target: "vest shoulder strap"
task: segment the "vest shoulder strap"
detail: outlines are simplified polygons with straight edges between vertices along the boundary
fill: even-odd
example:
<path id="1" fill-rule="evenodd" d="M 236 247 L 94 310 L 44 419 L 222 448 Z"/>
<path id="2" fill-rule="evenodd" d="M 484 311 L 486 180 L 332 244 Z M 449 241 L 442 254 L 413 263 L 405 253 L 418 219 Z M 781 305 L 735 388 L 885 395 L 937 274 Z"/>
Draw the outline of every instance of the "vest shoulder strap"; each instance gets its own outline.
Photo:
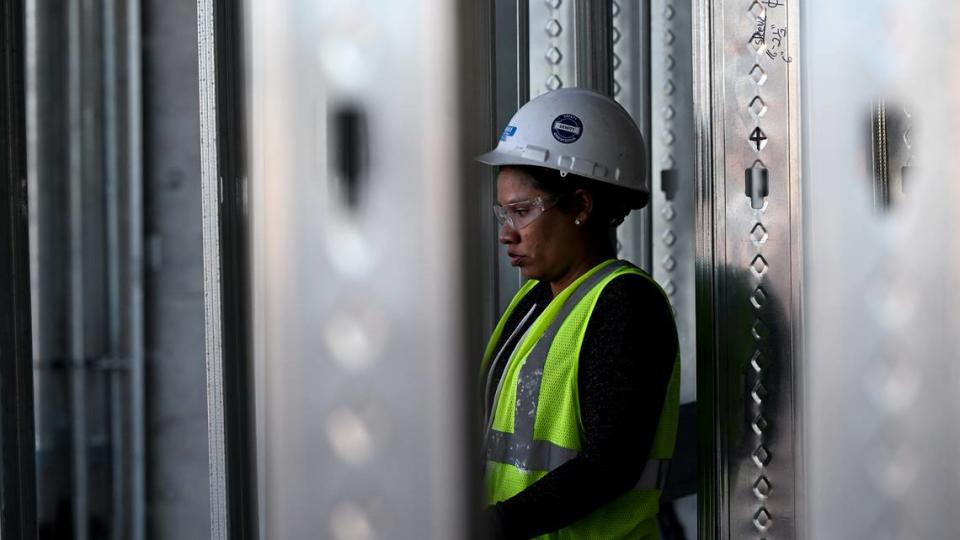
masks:
<path id="1" fill-rule="evenodd" d="M 525 282 L 514 296 L 506 309 L 500 318 L 486 346 L 482 359 L 480 373 L 485 372 L 494 352 L 495 348 L 501 337 L 507 321 L 520 302 L 539 282 L 538 280 L 529 280 Z"/>

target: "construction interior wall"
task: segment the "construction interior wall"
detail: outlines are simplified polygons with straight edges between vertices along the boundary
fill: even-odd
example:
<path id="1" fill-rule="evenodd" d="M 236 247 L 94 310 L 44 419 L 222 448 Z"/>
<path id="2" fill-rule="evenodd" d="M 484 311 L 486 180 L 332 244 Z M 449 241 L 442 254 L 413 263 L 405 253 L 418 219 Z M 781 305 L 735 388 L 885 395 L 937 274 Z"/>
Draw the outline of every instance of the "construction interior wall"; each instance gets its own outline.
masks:
<path id="1" fill-rule="evenodd" d="M 955 237 L 960 181 L 954 161 L 960 129 L 960 63 L 953 41 L 960 28 L 960 8 L 934 0 L 860 0 L 819 4 L 797 0 L 570 0 L 367 2 L 348 0 L 15 0 L 0 6 L 2 191 L 0 357 L 0 533 L 45 539 L 402 539 L 482 537 L 474 379 L 485 339 L 523 280 L 504 255 L 492 212 L 495 170 L 474 163 L 524 102 L 556 88 L 586 86 L 617 99 L 645 132 L 652 202 L 619 228 L 619 254 L 649 272 L 669 295 L 679 328 L 682 372 L 680 436 L 662 507 L 663 539 L 952 538 L 951 510 L 960 504 L 960 411 L 957 407 L 960 245 Z"/>

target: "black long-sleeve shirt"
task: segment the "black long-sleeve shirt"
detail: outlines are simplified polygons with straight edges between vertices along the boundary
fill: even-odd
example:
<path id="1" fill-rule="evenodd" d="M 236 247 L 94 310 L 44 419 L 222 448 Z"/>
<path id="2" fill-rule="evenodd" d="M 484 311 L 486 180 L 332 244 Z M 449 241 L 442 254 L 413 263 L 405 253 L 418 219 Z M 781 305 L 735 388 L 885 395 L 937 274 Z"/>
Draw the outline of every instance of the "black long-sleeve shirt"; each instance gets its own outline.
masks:
<path id="1" fill-rule="evenodd" d="M 628 490 L 638 482 L 653 441 L 677 350 L 676 330 L 671 307 L 654 284 L 641 276 L 626 274 L 613 279 L 601 293 L 588 323 L 580 352 L 578 382 L 581 415 L 584 429 L 584 444 L 578 455 L 551 472 L 519 494 L 488 509 L 487 514 L 495 538 L 526 539 L 560 529 L 577 521 Z M 549 283 L 541 282 L 519 303 L 506 324 L 497 351 L 535 303 L 536 307 L 525 326 L 530 325 L 552 299 Z M 491 386 L 495 389 L 507 362 L 501 362 L 493 375 Z"/>

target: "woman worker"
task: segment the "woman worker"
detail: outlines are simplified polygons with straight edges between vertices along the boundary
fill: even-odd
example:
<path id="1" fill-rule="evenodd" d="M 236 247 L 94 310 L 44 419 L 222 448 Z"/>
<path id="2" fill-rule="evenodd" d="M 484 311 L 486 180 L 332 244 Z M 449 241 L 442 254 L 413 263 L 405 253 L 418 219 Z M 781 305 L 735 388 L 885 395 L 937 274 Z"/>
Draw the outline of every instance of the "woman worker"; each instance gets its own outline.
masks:
<path id="1" fill-rule="evenodd" d="M 546 93 L 523 106 L 514 116 L 494 150 L 476 159 L 499 168 L 495 212 L 500 224 L 499 241 L 506 245 L 511 263 L 528 279 L 506 309 L 488 342 L 481 369 L 485 415 L 484 453 L 486 460 L 487 520 L 495 538 L 601 539 L 605 540 L 658 538 L 657 511 L 667 463 L 672 456 L 678 417 L 679 365 L 678 339 L 669 300 L 651 277 L 628 262 L 617 260 L 614 231 L 631 209 L 644 207 L 649 198 L 642 136 L 629 114 L 611 99 L 583 89 L 569 88 Z"/>

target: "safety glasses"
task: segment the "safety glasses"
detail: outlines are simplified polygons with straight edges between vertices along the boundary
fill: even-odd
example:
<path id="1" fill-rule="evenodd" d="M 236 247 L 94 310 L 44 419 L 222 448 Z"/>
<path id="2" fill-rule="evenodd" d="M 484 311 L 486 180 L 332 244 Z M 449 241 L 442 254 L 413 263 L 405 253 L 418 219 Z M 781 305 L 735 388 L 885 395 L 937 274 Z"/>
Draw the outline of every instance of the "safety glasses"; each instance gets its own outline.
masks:
<path id="1" fill-rule="evenodd" d="M 502 227 L 505 223 L 515 230 L 519 230 L 527 226 L 538 218 L 546 211 L 556 205 L 559 201 L 561 197 L 553 196 L 537 196 L 539 197 L 504 205 L 494 204 L 493 210 L 499 225 Z"/>

